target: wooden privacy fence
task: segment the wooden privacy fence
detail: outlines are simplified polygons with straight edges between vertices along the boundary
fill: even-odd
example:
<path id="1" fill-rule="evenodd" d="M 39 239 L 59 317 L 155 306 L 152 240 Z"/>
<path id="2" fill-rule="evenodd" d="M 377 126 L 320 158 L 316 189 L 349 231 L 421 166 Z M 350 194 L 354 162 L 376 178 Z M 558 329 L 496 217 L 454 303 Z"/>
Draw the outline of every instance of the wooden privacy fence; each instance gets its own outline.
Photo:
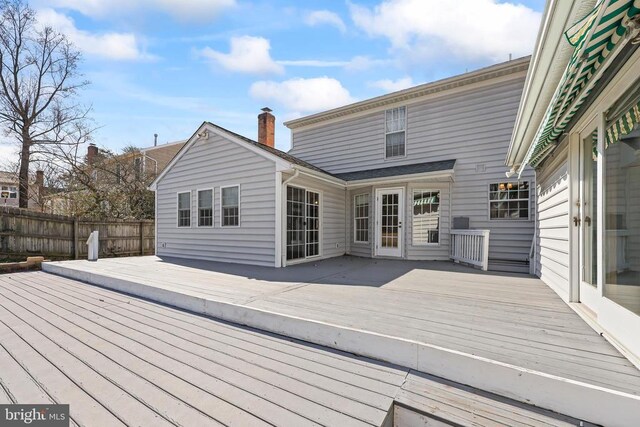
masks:
<path id="1" fill-rule="evenodd" d="M 155 254 L 154 220 L 113 220 L 105 221 L 84 219 L 48 214 L 10 207 L 0 207 L 0 258 L 22 258 L 27 256 L 40 255 L 50 259 L 78 259 L 87 257 L 87 248 L 86 241 L 93 230 L 99 230 L 99 257 L 108 257 L 146 255 Z"/>

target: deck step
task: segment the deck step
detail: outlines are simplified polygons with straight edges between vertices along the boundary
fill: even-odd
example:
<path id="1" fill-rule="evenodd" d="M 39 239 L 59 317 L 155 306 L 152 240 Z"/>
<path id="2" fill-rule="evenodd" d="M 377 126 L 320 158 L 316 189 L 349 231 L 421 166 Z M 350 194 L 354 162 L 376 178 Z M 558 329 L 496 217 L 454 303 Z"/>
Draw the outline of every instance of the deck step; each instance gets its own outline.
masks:
<path id="1" fill-rule="evenodd" d="M 547 373 L 428 343 L 337 324 L 284 314 L 280 312 L 257 308 L 240 303 L 222 301 L 202 294 L 194 294 L 144 283 L 133 277 L 118 278 L 105 271 L 86 269 L 76 263 L 43 263 L 44 271 L 144 298 L 214 318 L 251 327 L 366 357 L 391 363 L 459 383 L 508 398 L 599 424 L 614 426 L 633 425 L 640 417 L 640 397 L 635 395 Z M 616 414 L 615 420 L 611 420 L 610 414 Z"/>

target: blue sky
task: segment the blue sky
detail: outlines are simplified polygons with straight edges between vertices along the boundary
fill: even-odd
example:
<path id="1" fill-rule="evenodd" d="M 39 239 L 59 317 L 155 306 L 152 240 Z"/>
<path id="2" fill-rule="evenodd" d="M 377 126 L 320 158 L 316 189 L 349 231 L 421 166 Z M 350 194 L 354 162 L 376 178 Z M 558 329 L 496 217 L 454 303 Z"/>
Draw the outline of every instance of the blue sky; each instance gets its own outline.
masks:
<path id="1" fill-rule="evenodd" d="M 531 54 L 544 4 L 542 0 L 517 1 L 473 0 L 352 0 L 348 1 L 152 0 L 32 0 L 31 5 L 38 11 L 41 22 L 64 31 L 84 54 L 81 70 L 93 84 L 82 93 L 82 102 L 93 105 L 93 118 L 100 127 L 95 136 L 96 143 L 116 150 L 130 144 L 141 147 L 152 145 L 154 133 L 158 133 L 160 143 L 188 138 L 202 121 L 208 120 L 254 139 L 257 133 L 257 115 L 262 107 L 271 106 L 277 119 L 276 146 L 284 151 L 289 148 L 289 130 L 282 126 L 283 121 L 507 60 L 510 53 L 515 57 Z"/>

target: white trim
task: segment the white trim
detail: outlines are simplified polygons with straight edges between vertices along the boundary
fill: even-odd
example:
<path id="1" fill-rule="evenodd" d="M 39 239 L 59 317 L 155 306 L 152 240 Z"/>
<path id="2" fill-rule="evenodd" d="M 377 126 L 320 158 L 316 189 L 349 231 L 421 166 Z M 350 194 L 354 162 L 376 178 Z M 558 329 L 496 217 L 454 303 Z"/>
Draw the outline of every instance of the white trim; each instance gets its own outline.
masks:
<path id="1" fill-rule="evenodd" d="M 438 242 L 419 243 L 415 243 L 414 239 L 415 221 L 415 216 L 413 212 L 413 205 L 411 205 L 411 211 L 409 216 L 411 217 L 411 235 L 409 236 L 411 239 L 411 246 L 420 248 L 425 247 L 439 247 L 441 244 L 441 238 L 442 234 L 441 225 L 441 203 L 442 189 L 426 189 L 417 187 L 419 188 L 410 188 L 409 190 L 411 193 L 411 198 L 407 197 L 408 201 L 412 203 L 415 198 L 415 193 L 417 192 L 424 193 L 428 192 L 432 193 L 437 192 L 439 197 L 438 218 Z"/>
<path id="2" fill-rule="evenodd" d="M 156 255 L 157 257 L 159 245 L 158 226 L 159 219 L 158 210 L 158 191 L 154 191 L 154 234 L 155 232 L 154 241 L 155 250 L 154 255 Z"/>
<path id="3" fill-rule="evenodd" d="M 215 191 L 213 187 L 211 188 L 196 189 L 196 228 L 213 228 L 215 223 Z M 212 195 L 211 200 L 211 208 L 212 214 L 211 221 L 211 225 L 205 226 L 200 226 L 200 215 L 199 217 L 200 211 L 199 203 L 200 195 L 200 191 L 211 191 Z"/>
<path id="4" fill-rule="evenodd" d="M 503 181 L 492 181 L 487 184 L 488 191 L 487 195 L 488 203 L 487 219 L 491 222 L 506 222 L 510 223 L 515 222 L 532 222 L 534 219 L 531 213 L 531 209 L 532 205 L 531 201 L 532 197 L 532 189 L 530 180 L 507 180 Z M 491 203 L 504 202 L 504 201 L 508 202 L 513 201 L 527 201 L 527 218 L 491 218 Z M 491 192 L 491 185 L 504 183 L 507 184 L 517 184 L 524 183 L 528 183 L 528 193 L 529 191 L 528 199 L 519 199 L 491 200 L 490 196 Z"/>
<path id="5" fill-rule="evenodd" d="M 406 234 L 406 227 L 402 227 L 404 221 L 405 223 L 405 201 L 404 197 L 405 193 L 405 187 L 392 187 L 390 188 L 377 188 L 375 191 L 375 203 L 376 215 L 374 232 L 375 230 L 375 251 L 374 253 L 376 257 L 381 257 L 402 258 L 404 254 L 404 245 L 405 247 L 404 237 Z M 382 209 L 382 202 L 380 197 L 383 193 L 388 194 L 392 194 L 397 192 L 399 196 L 398 205 L 398 219 L 399 223 L 398 238 L 398 246 L 397 251 L 400 255 L 395 255 L 395 253 L 380 253 L 381 249 L 381 226 L 380 222 Z"/>
<path id="6" fill-rule="evenodd" d="M 221 228 L 239 228 L 241 225 L 241 191 L 240 184 L 234 184 L 232 185 L 220 186 L 219 200 L 220 204 L 220 209 L 219 216 L 220 214 L 220 219 L 219 223 Z M 224 218 L 223 209 L 223 189 L 229 188 L 233 188 L 238 187 L 238 201 L 237 199 L 238 207 L 238 225 L 223 225 L 223 216 Z"/>
<path id="7" fill-rule="evenodd" d="M 283 224 L 282 217 L 282 207 L 283 209 L 282 201 L 282 171 L 276 171 L 275 174 L 275 237 L 275 254 L 274 265 L 276 269 L 282 267 L 282 228 Z"/>
<path id="8" fill-rule="evenodd" d="M 398 160 L 407 158 L 408 138 L 407 128 L 408 120 L 408 107 L 405 105 L 401 106 L 389 108 L 384 111 L 384 137 L 383 148 L 384 146 L 383 160 L 388 161 Z M 400 132 L 404 132 L 404 144 L 403 155 L 393 156 L 387 156 L 387 137 L 388 135 L 400 133 Z M 404 125 L 402 131 L 387 132 L 387 112 L 395 110 L 399 110 L 404 108 Z"/>
<path id="9" fill-rule="evenodd" d="M 192 193 L 191 189 L 187 191 L 180 191 L 176 193 L 176 228 L 191 228 L 193 219 Z M 182 194 L 189 194 L 189 213 L 190 211 L 189 220 L 189 226 L 180 226 L 179 224 L 180 220 L 179 213 L 180 212 L 179 197 Z"/>
<path id="10" fill-rule="evenodd" d="M 352 207 L 353 209 L 353 244 L 370 244 L 370 238 L 369 234 L 371 230 L 371 196 L 370 192 L 364 192 L 364 193 L 353 194 L 353 203 Z M 357 240 L 357 229 L 356 220 L 364 218 L 365 217 L 356 217 L 356 198 L 359 196 L 367 196 L 367 208 L 368 206 L 367 222 L 368 226 L 367 231 L 368 239 L 365 241 L 361 241 Z"/>
<path id="11" fill-rule="evenodd" d="M 418 102 L 423 99 L 441 96 L 446 96 L 473 88 L 494 84 L 499 81 L 524 77 L 528 66 L 530 57 L 529 56 L 498 64 L 433 82 L 423 84 L 396 92 L 376 97 L 323 112 L 284 122 L 285 126 L 291 129 L 308 128 L 324 125 L 328 123 L 343 120 L 347 117 L 352 118 L 391 108 L 396 105 L 408 104 L 409 102 Z M 423 98 L 419 100 L 411 101 L 416 98 Z"/>
<path id="12" fill-rule="evenodd" d="M 305 237 L 304 246 L 305 255 L 304 257 L 291 260 L 286 260 L 287 250 L 286 234 L 283 240 L 284 251 L 283 252 L 283 257 L 285 261 L 284 265 L 292 265 L 309 260 L 311 260 L 324 257 L 323 244 L 323 234 L 324 228 L 323 221 L 324 199 L 323 191 L 318 189 L 292 183 L 294 175 L 284 183 L 285 197 L 283 197 L 283 201 L 286 207 L 287 199 L 287 193 L 286 188 L 291 187 L 299 189 L 305 192 L 304 206 L 305 210 L 304 214 L 305 222 L 307 217 L 306 209 L 308 192 L 317 193 L 319 196 L 319 207 L 318 218 L 319 222 L 318 235 L 318 244 L 319 246 L 317 255 L 307 256 L 306 249 L 307 242 L 306 237 L 306 228 L 304 233 Z M 287 212 L 285 207 L 284 214 L 285 224 L 286 223 Z M 287 232 L 286 224 L 282 230 L 286 233 Z"/>
<path id="13" fill-rule="evenodd" d="M 277 170 L 291 169 L 292 165 L 280 157 L 241 139 L 228 132 L 218 128 L 208 122 L 204 122 L 188 140 L 186 144 L 181 148 L 171 161 L 148 187 L 151 190 L 155 190 L 158 184 L 174 166 L 188 151 L 196 142 L 202 139 L 206 141 L 210 139 L 211 134 L 215 134 L 229 141 L 237 144 L 267 159 L 275 162 Z"/>
<path id="14" fill-rule="evenodd" d="M 361 186 L 380 185 L 404 183 L 419 180 L 429 179 L 433 180 L 454 181 L 453 177 L 454 175 L 454 169 L 440 171 L 420 173 L 404 175 L 400 175 L 383 178 L 374 178 L 358 180 L 348 181 L 346 185 L 347 189 L 353 189 Z"/>

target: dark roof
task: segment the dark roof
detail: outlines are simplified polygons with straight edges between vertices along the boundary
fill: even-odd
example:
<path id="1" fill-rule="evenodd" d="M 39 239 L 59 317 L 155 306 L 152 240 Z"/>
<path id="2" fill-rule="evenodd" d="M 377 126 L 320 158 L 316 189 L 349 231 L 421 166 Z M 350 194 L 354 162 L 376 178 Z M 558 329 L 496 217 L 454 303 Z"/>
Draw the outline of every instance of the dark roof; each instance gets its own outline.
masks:
<path id="1" fill-rule="evenodd" d="M 451 170 L 453 169 L 456 161 L 454 160 L 446 160 L 444 161 L 440 161 L 420 163 L 374 169 L 336 174 L 333 175 L 345 181 L 353 181 L 369 179 L 383 178 L 406 175 Z"/>
<path id="2" fill-rule="evenodd" d="M 278 149 L 260 143 L 210 122 L 207 122 L 208 125 L 221 130 L 227 133 L 231 134 L 240 139 L 259 148 L 279 157 L 288 162 L 331 176 L 336 176 L 320 168 L 291 155 Z"/>
<path id="3" fill-rule="evenodd" d="M 443 171 L 453 169 L 456 160 L 450 160 L 431 162 L 427 162 L 398 166 L 335 174 L 330 173 L 314 165 L 273 147 L 270 147 L 210 122 L 205 122 L 209 125 L 230 134 L 247 143 L 253 145 L 274 155 L 279 157 L 288 162 L 294 164 L 346 181 L 352 181 L 368 179 L 383 178 L 422 173 Z"/>

